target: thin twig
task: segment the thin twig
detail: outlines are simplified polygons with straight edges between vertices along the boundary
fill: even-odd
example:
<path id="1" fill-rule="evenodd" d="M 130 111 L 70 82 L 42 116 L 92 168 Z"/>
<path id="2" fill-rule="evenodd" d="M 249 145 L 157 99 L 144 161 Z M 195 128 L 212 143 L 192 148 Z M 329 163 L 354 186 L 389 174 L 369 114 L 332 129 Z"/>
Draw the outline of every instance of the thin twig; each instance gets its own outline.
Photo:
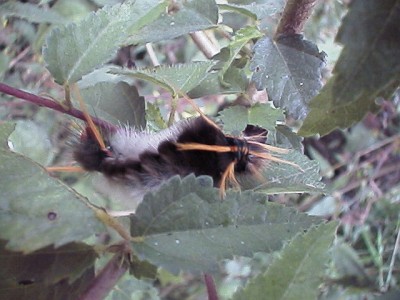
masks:
<path id="1" fill-rule="evenodd" d="M 8 66 L 8 69 L 10 69 L 14 67 L 30 50 L 30 46 L 27 47 L 22 51 L 13 59 L 10 62 Z"/>
<path id="2" fill-rule="evenodd" d="M 154 50 L 151 43 L 146 43 L 145 47 L 146 47 L 147 52 L 154 67 L 155 66 L 159 66 L 160 64 L 158 60 Z"/>
<path id="3" fill-rule="evenodd" d="M 86 121 L 85 117 L 82 111 L 79 110 L 72 107 L 71 108 L 67 108 L 60 104 L 55 101 L 32 94 L 15 88 L 0 82 L 0 92 L 13 96 L 26 101 L 30 102 L 39 106 L 47 107 L 48 108 L 71 116 L 81 120 Z M 115 126 L 112 124 L 92 116 L 91 117 L 94 123 L 101 128 L 111 130 L 115 130 Z"/>
<path id="4" fill-rule="evenodd" d="M 219 53 L 220 50 L 214 44 L 207 36 L 204 32 L 200 31 L 198 31 L 190 34 L 191 37 L 194 42 L 202 53 L 209 59 L 211 59 L 215 54 Z"/>
<path id="5" fill-rule="evenodd" d="M 312 12 L 317 0 L 288 0 L 285 6 L 282 17 L 279 22 L 275 35 L 275 37 L 282 35 L 300 34 L 303 30 L 305 24 Z"/>
<path id="6" fill-rule="evenodd" d="M 400 241 L 400 226 L 398 223 L 397 230 L 397 235 L 394 248 L 393 251 L 389 267 L 389 269 L 388 273 L 384 287 L 383 286 L 384 291 L 387 291 L 389 287 L 392 276 L 393 268 L 394 270 L 395 259 L 398 253 L 399 253 Z"/>
<path id="7" fill-rule="evenodd" d="M 78 300 L 83 300 L 104 299 L 116 284 L 119 279 L 125 274 L 129 267 L 128 259 L 124 255 L 116 254 L 106 265 L 100 272 L 93 280 L 83 294 L 81 294 Z"/>
<path id="8" fill-rule="evenodd" d="M 362 157 L 390 144 L 400 143 L 400 135 L 395 135 L 378 142 L 374 144 L 363 150 L 359 151 L 354 155 L 352 157 L 351 161 L 359 161 Z M 357 165 L 357 167 L 348 171 L 344 174 L 343 175 L 345 176 L 351 174 L 349 173 L 354 173 L 371 163 L 380 158 L 376 155 L 369 158 L 371 159 L 366 160 L 362 163 Z M 333 166 L 329 172 L 331 172 L 350 163 L 346 160 L 338 163 Z M 323 173 L 322 175 L 324 178 L 327 174 Z"/>
<path id="9" fill-rule="evenodd" d="M 391 173 L 398 171 L 400 167 L 400 164 L 394 164 L 382 169 L 376 174 L 375 174 L 369 179 L 372 180 L 376 180 L 376 179 Z M 348 192 L 361 186 L 362 184 L 366 179 L 365 178 L 360 180 L 353 182 L 349 184 L 345 187 L 337 192 L 335 192 L 335 194 L 340 196 Z"/>
<path id="10" fill-rule="evenodd" d="M 206 285 L 208 297 L 208 300 L 218 300 L 218 296 L 216 286 L 213 278 L 212 275 L 208 274 L 204 274 L 204 280 Z"/>

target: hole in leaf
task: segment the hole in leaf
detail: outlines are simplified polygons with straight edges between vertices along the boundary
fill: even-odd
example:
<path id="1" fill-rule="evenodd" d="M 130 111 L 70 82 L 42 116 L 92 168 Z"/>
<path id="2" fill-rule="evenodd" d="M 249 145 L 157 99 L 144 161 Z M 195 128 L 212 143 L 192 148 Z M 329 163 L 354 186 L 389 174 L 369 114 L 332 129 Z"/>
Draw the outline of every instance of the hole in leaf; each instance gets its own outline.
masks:
<path id="1" fill-rule="evenodd" d="M 47 218 L 51 221 L 55 220 L 57 218 L 57 214 L 54 212 L 49 212 L 47 216 Z"/>
<path id="2" fill-rule="evenodd" d="M 24 279 L 26 280 L 21 280 L 17 283 L 20 285 L 29 285 L 34 283 L 34 280 L 32 279 Z"/>

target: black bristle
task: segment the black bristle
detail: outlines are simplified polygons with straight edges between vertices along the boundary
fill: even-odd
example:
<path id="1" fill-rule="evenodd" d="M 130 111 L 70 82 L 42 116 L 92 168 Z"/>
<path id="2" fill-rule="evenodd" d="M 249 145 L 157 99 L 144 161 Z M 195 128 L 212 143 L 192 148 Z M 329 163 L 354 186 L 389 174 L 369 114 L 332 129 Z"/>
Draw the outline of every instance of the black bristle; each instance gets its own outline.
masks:
<path id="1" fill-rule="evenodd" d="M 108 156 L 106 152 L 101 149 L 90 130 L 86 129 L 82 134 L 79 142 L 76 144 L 73 155 L 74 159 L 87 171 L 101 171 L 101 167 L 102 163 Z"/>

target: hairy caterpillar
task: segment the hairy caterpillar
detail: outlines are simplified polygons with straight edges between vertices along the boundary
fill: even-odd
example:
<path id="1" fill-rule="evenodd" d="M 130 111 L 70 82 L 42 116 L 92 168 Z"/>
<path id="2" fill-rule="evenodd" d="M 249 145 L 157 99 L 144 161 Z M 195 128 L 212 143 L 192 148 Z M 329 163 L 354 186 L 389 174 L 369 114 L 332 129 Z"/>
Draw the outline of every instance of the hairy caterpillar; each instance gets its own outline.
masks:
<path id="1" fill-rule="evenodd" d="M 185 176 L 194 172 L 195 176 L 206 175 L 213 177 L 215 187 L 220 187 L 221 197 L 228 185 L 239 186 L 236 175 L 243 174 L 257 176 L 257 171 L 267 160 L 292 164 L 273 156 L 270 152 L 286 153 L 285 149 L 276 148 L 265 144 L 267 131 L 257 126 L 248 125 L 240 137 L 235 137 L 224 134 L 220 128 L 205 116 L 201 116 L 179 122 L 169 128 L 154 134 L 136 131 L 128 127 L 118 127 L 113 130 L 103 130 L 102 135 L 105 144 L 103 148 L 96 140 L 93 127 L 87 127 L 74 147 L 74 158 L 86 171 L 97 171 L 104 175 L 100 185 L 100 190 L 107 194 L 113 193 L 114 198 L 117 194 L 133 202 L 134 207 L 141 201 L 145 193 L 156 188 L 169 178 L 175 175 Z"/>

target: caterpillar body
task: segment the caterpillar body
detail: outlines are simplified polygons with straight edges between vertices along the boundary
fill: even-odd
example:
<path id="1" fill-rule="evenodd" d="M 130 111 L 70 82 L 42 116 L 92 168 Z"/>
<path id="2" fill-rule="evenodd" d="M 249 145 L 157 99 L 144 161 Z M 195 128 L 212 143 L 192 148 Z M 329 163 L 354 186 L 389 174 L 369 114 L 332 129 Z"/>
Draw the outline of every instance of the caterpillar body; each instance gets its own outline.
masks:
<path id="1" fill-rule="evenodd" d="M 257 126 L 248 125 L 239 138 L 227 135 L 214 123 L 205 116 L 201 116 L 179 122 L 169 128 L 154 134 L 137 131 L 128 127 L 118 127 L 113 130 L 103 130 L 102 135 L 106 147 L 102 149 L 96 140 L 90 127 L 86 128 L 74 148 L 73 157 L 86 171 L 96 171 L 102 174 L 103 178 L 98 185 L 103 192 L 127 199 L 132 202 L 133 207 L 140 203 L 145 193 L 158 188 L 161 184 L 174 175 L 186 176 L 193 173 L 197 176 L 202 175 L 212 176 L 215 186 L 219 187 L 222 195 L 228 185 L 238 186 L 237 175 L 242 174 L 257 176 L 257 170 L 268 160 L 289 163 L 275 157 L 267 152 L 285 152 L 285 149 L 276 148 L 265 144 L 267 131 Z"/>

